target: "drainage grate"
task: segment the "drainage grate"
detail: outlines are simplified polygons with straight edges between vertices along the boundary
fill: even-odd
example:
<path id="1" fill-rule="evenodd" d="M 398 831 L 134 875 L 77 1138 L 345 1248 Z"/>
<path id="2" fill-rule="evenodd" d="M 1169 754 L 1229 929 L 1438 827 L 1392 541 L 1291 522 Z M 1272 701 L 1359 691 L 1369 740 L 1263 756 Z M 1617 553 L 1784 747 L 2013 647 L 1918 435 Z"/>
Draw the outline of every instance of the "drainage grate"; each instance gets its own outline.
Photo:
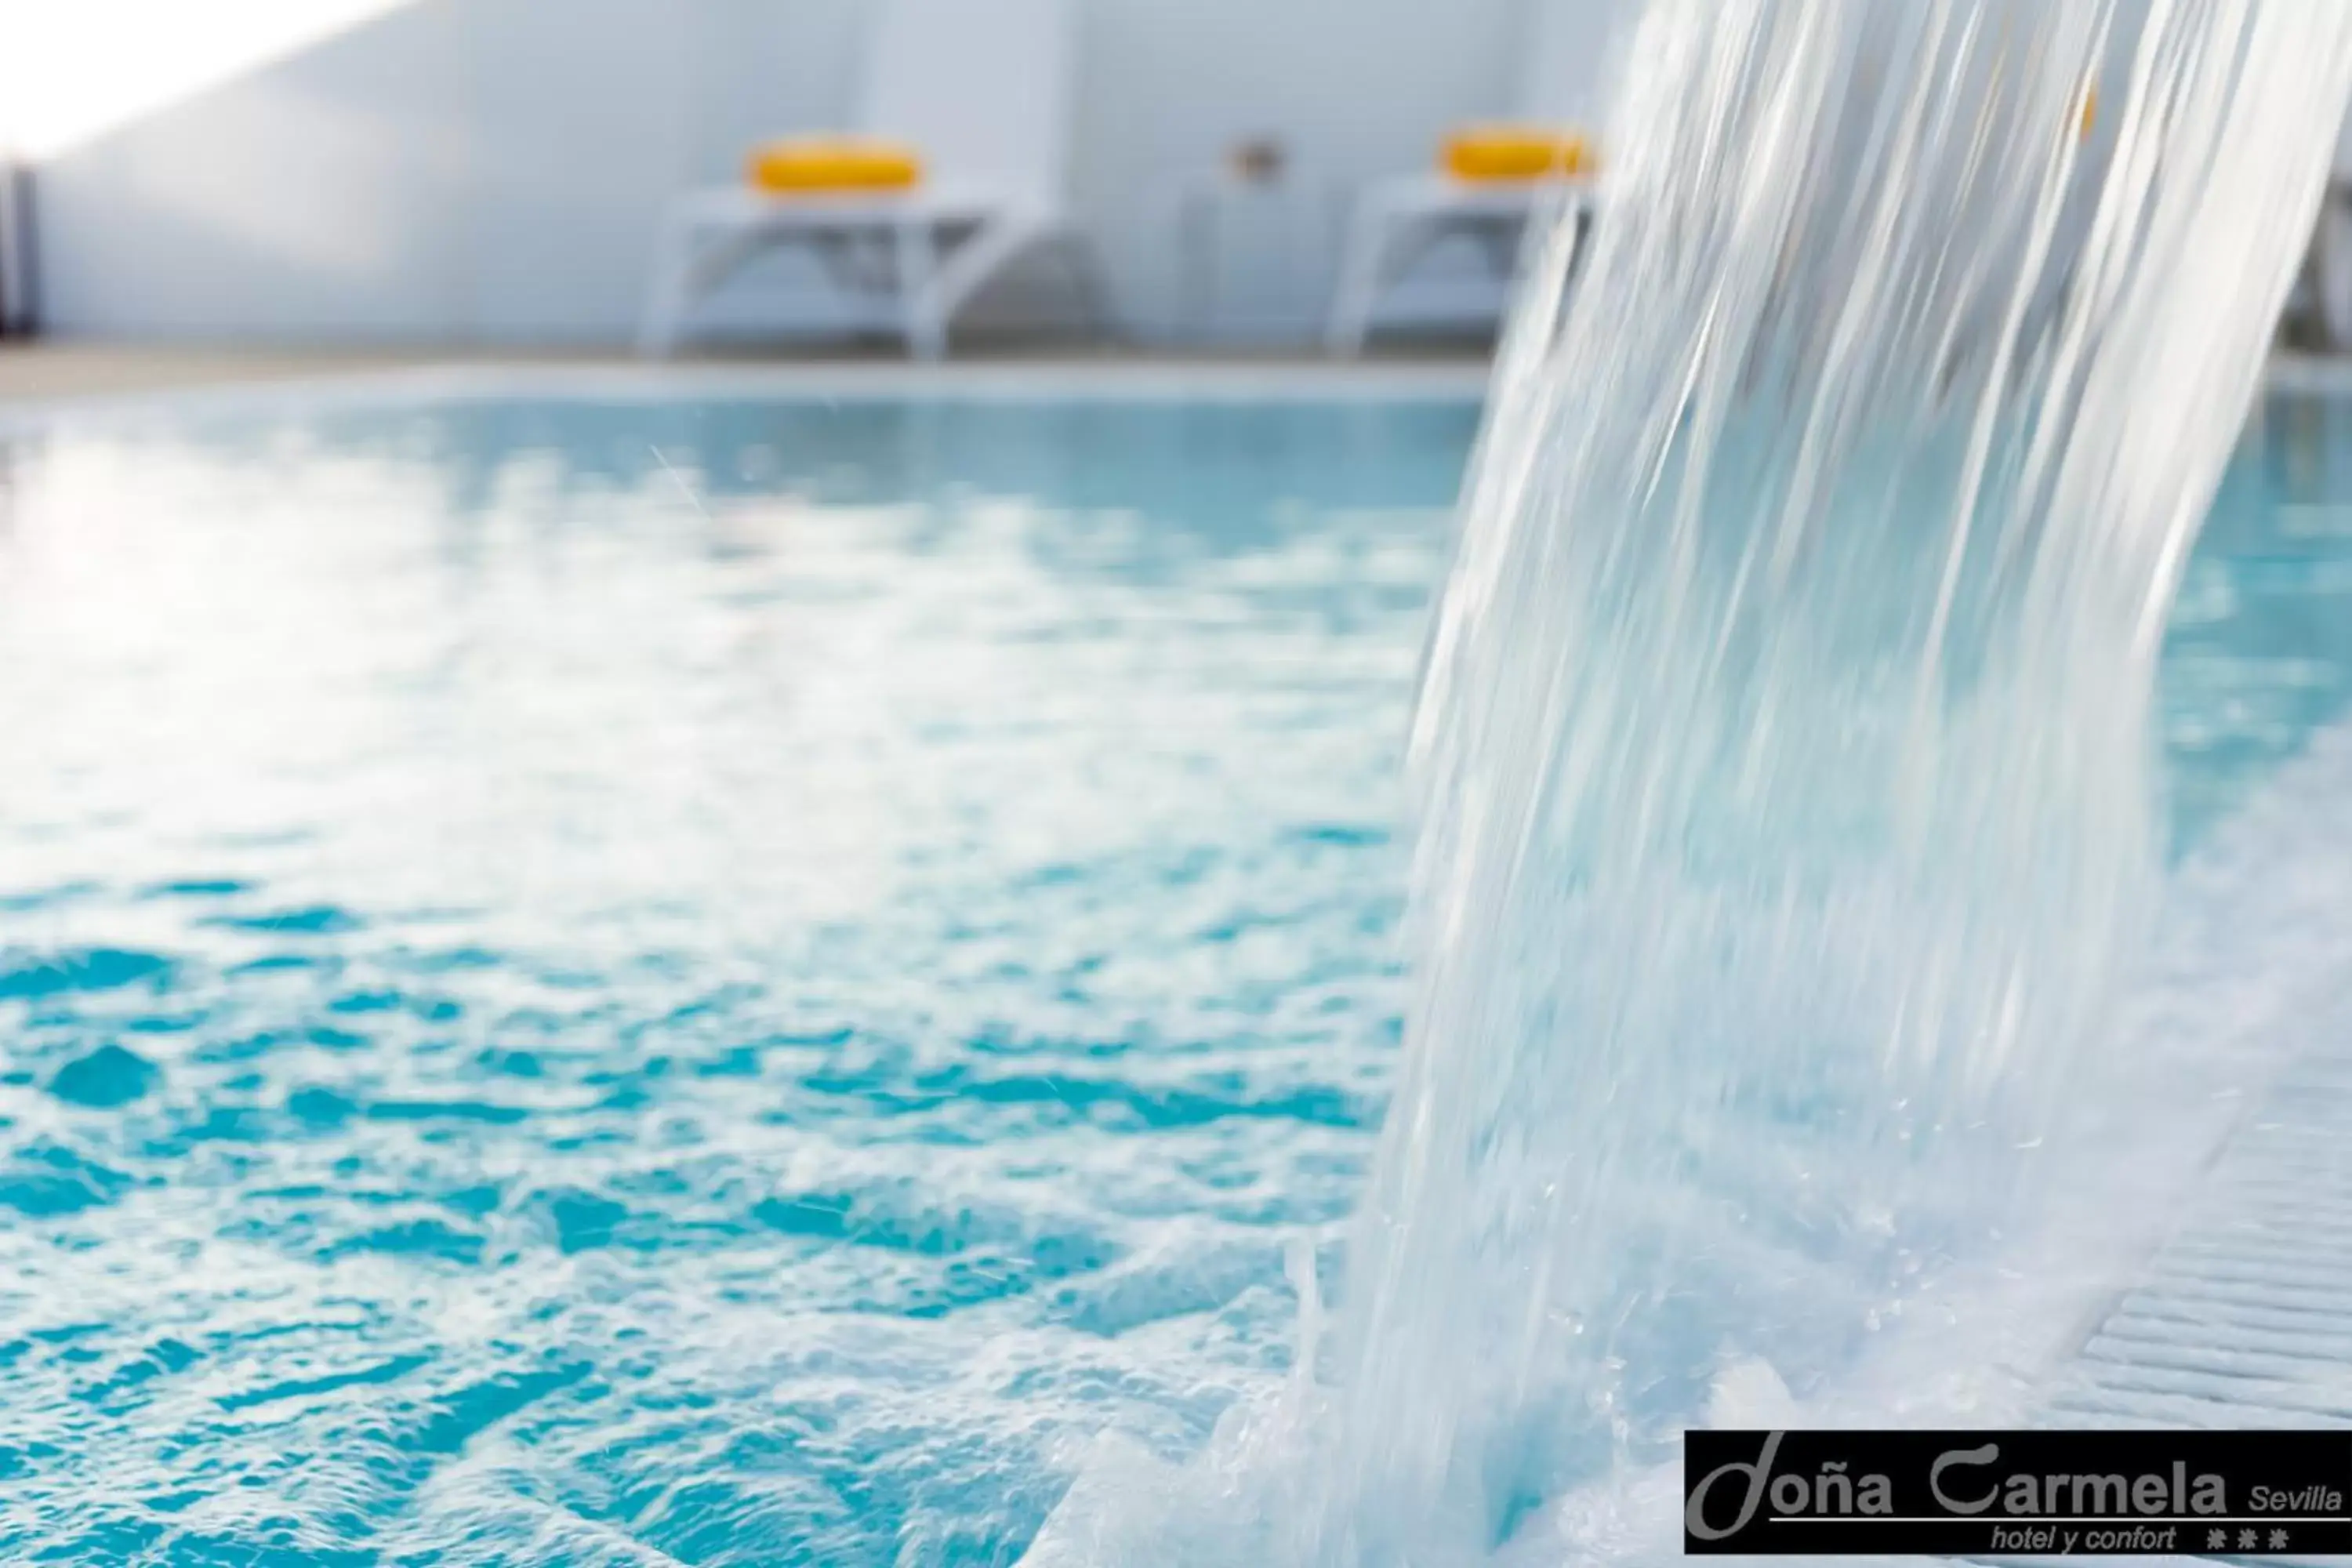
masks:
<path id="1" fill-rule="evenodd" d="M 2055 1379 L 2042 1420 L 2056 1426 L 2234 1428 L 2352 1428 L 2352 1054 L 2329 1053 L 2294 1065 L 2224 1149 L 2179 1227 Z M 2340 1557 L 2250 1556 L 2216 1552 L 2209 1560 L 2317 1568 Z M 1991 1558 L 1969 1560 L 2023 1568 Z"/>
<path id="2" fill-rule="evenodd" d="M 2125 1293 L 2057 1382 L 2048 1406 L 2050 1420 L 2071 1425 L 2217 1427 L 2352 1427 L 2352 1061 L 2332 1055 L 2292 1068 L 2222 1153 L 2195 1205 L 2137 1286 Z"/>

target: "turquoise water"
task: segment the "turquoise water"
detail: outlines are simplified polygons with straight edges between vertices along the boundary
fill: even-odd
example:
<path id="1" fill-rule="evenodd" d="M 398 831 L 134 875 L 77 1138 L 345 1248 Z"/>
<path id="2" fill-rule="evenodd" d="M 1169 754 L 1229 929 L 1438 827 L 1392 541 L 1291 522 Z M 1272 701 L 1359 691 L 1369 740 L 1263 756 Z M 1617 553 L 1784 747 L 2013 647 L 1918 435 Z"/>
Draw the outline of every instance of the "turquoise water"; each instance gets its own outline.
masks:
<path id="1" fill-rule="evenodd" d="M 1298 1310 L 1284 1252 L 1303 1237 L 1342 1290 L 1336 1232 L 1366 1173 L 1404 1001 L 1394 929 L 1405 882 L 1396 764 L 1475 408 L 1444 404 L 457 401 L 62 423 L 0 448 L 0 1559 L 74 1563 L 1009 1563 L 1106 1429 L 1176 1458 L 1287 1367 Z M 2164 775 L 2183 853 L 2352 698 L 2352 404 L 2279 400 L 2250 437 L 2185 583 L 2163 665 Z"/>

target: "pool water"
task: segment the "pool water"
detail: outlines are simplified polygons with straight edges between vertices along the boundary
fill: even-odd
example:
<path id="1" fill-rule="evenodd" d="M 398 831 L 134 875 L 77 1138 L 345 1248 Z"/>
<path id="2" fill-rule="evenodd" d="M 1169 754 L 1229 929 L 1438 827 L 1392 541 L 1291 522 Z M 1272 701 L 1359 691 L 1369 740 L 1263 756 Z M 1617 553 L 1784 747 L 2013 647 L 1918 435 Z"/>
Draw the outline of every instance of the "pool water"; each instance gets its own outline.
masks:
<path id="1" fill-rule="evenodd" d="M 1468 402 L 417 397 L 60 419 L 0 439 L 0 1560 L 117 1564 L 914 1564 L 1014 1562 L 1104 1430 L 1177 1458 L 1288 1366 L 1297 1310 L 1285 1251 L 1304 1237 L 1339 1286 L 1338 1236 L 1370 1154 L 1402 1010 L 1400 758 L 1423 629 L 1477 413 Z M 2186 581 L 2165 657 L 2165 779 L 2183 854 L 2352 699 L 2352 404 L 2279 399 L 2251 435 Z"/>

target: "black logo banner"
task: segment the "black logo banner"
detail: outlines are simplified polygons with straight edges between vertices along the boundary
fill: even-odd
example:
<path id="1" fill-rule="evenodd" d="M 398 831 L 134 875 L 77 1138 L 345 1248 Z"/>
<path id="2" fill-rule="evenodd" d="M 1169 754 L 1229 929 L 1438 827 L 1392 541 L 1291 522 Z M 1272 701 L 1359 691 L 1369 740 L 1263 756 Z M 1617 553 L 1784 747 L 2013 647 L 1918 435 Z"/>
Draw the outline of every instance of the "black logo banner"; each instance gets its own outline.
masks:
<path id="1" fill-rule="evenodd" d="M 2221 1554 L 2231 1556 L 2352 1554 L 2352 1432 L 2185 1432 L 2042 1430 L 2011 1432 L 1692 1431 L 1685 1436 L 1685 1546 L 1686 1553 L 2042 1555 Z"/>

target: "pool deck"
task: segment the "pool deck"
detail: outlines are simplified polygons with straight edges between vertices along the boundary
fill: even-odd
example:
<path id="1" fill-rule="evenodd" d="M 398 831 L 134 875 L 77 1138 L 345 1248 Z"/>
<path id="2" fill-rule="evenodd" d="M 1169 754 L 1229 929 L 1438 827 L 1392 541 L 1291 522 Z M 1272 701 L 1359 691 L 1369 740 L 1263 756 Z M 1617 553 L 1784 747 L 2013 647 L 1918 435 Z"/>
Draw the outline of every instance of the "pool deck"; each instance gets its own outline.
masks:
<path id="1" fill-rule="evenodd" d="M 147 399 L 161 395 L 320 391 L 363 395 L 394 389 L 522 392 L 548 395 L 675 395 L 683 391 L 723 395 L 974 396 L 1412 397 L 1475 398 L 1483 395 L 1491 363 L 1484 354 L 1450 344 L 1341 361 L 1303 353 L 1189 354 L 1069 344 L 999 347 L 935 365 L 913 364 L 894 354 L 866 353 L 791 357 L 701 353 L 655 363 L 610 349 L 217 344 L 42 340 L 0 342 L 0 416 Z M 2273 391 L 2352 395 L 2352 355 L 2279 354 L 2268 371 Z"/>
<path id="2" fill-rule="evenodd" d="M 397 351 L 267 349 L 84 342 L 0 342 L 0 404 L 55 400 L 354 374 L 435 363 L 441 357 Z"/>
<path id="3" fill-rule="evenodd" d="M 504 383 L 546 389 L 674 393 L 680 387 L 878 395 L 1063 390 L 1118 394 L 1159 390 L 1213 396 L 1239 393 L 1306 395 L 1476 395 L 1485 385 L 1489 363 L 1483 354 L 1452 352 L 1388 354 L 1347 363 L 1298 353 L 1190 355 L 1065 346 L 976 353 L 937 365 L 914 364 L 894 355 L 857 354 L 788 358 L 706 354 L 651 362 L 610 350 L 262 346 L 102 342 L 68 340 L 0 343 L 0 410 L 112 400 L 181 391 L 404 383 L 435 384 Z"/>

